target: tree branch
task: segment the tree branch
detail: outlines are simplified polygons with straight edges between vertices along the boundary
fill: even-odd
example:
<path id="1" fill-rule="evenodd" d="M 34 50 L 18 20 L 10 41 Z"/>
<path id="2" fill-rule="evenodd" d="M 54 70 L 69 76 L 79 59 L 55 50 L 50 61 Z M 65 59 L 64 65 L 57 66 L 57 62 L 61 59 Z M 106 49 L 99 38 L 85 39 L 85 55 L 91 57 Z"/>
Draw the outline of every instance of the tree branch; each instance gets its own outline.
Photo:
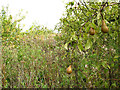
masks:
<path id="1" fill-rule="evenodd" d="M 81 27 L 81 31 L 82 29 L 88 21 L 98 13 L 96 13 L 92 15 L 92 17 L 90 17 Z"/>
<path id="2" fill-rule="evenodd" d="M 80 10 L 82 10 L 82 13 L 87 17 L 88 17 L 85 13 L 84 11 L 83 13 L 83 10 L 80 6 Z M 81 1 L 80 1 L 83 5 L 84 6 L 85 6 Z M 74 0 L 76 3 L 78 2 Z"/>
<path id="3" fill-rule="evenodd" d="M 100 10 L 100 12 L 103 20 L 103 16 L 101 12 L 103 11 L 103 9 L 109 6 L 111 6 L 115 4 L 120 4 L 120 3 L 113 3 L 110 5 L 104 6 L 109 2 L 104 3 L 106 4 L 101 5 L 102 7 Z M 81 31 L 82 29 L 89 20 L 96 15 L 98 14 L 96 13 L 95 13 L 91 16 L 93 17 L 90 17 L 81 27 Z M 80 0 L 80 2 L 81 2 L 81 1 Z"/>
<path id="4" fill-rule="evenodd" d="M 84 5 L 81 0 L 79 0 L 82 4 L 84 6 L 89 10 L 87 11 L 90 11 L 85 2 L 84 1 Z"/>

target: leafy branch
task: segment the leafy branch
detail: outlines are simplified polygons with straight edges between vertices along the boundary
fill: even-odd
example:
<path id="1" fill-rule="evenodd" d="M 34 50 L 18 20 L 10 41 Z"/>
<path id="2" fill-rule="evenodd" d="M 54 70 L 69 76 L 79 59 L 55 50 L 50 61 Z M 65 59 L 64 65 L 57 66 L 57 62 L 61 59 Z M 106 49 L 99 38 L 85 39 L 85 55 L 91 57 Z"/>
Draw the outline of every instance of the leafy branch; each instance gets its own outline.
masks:
<path id="1" fill-rule="evenodd" d="M 96 13 L 94 14 L 89 18 L 88 19 L 81 27 L 81 31 L 82 29 L 89 20 L 96 15 L 98 14 Z"/>
<path id="2" fill-rule="evenodd" d="M 88 10 L 89 11 L 90 11 L 85 2 L 84 1 L 84 5 L 81 0 L 78 1 L 81 2 L 83 6 L 85 6 Z"/>
<path id="3" fill-rule="evenodd" d="M 113 3 L 110 5 L 104 6 L 109 2 L 105 2 L 107 3 L 103 4 L 101 10 L 100 8 L 100 12 L 103 20 L 103 16 L 101 12 L 105 9 L 103 8 L 105 8 L 109 6 L 115 5 L 116 4 L 120 4 L 120 3 Z M 81 31 L 82 29 L 89 20 L 96 15 L 98 14 L 96 13 L 95 13 L 89 18 L 88 19 L 81 27 Z"/>

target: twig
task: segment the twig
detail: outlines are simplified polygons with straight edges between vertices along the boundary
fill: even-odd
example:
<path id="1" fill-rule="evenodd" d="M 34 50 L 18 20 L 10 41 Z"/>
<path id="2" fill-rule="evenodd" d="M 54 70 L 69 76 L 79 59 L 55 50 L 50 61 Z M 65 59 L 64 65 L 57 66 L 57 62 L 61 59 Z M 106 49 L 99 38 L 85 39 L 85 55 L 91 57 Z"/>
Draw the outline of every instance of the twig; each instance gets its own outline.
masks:
<path id="1" fill-rule="evenodd" d="M 86 8 L 90 11 L 88 7 L 84 1 L 84 3 Z"/>
<path id="2" fill-rule="evenodd" d="M 85 13 L 85 11 L 84 13 L 82 8 L 81 10 L 81 6 L 80 9 L 81 11 L 82 9 L 83 14 L 87 17 L 88 17 Z M 76 3 L 78 2 L 74 0 Z M 83 5 L 85 6 L 84 3 Z"/>
<path id="3" fill-rule="evenodd" d="M 89 10 L 87 11 L 90 11 L 85 2 L 84 1 L 84 5 L 81 0 L 79 0 L 82 4 L 84 6 Z"/>
<path id="4" fill-rule="evenodd" d="M 109 69 L 109 88 L 110 88 L 112 84 L 111 77 L 112 79 L 111 73 L 111 69 Z"/>
<path id="5" fill-rule="evenodd" d="M 85 25 L 90 19 L 98 13 L 96 13 L 92 15 L 92 17 L 90 17 L 81 27 L 81 31 L 82 29 Z M 100 12 L 102 12 L 105 7 L 105 5 L 107 2 L 103 5 L 101 6 L 103 6 L 101 10 L 100 8 Z M 115 2 L 114 4 L 116 4 Z M 106 5 L 106 7 L 107 7 L 107 6 Z M 101 13 L 101 15 L 102 15 L 102 14 Z M 102 17 L 103 19 L 103 16 Z"/>
<path id="6" fill-rule="evenodd" d="M 120 3 L 113 3 L 110 5 L 107 6 L 111 6 L 115 4 L 120 4 Z"/>
<path id="7" fill-rule="evenodd" d="M 77 71 L 78 67 L 75 65 L 74 64 L 75 70 L 75 75 L 77 87 L 79 87 L 78 76 L 78 72 L 77 74 L 78 70 Z"/>
<path id="8" fill-rule="evenodd" d="M 90 17 L 81 27 L 81 31 L 82 29 L 85 25 L 90 19 L 98 13 L 96 13 L 92 15 L 92 17 Z"/>
<path id="9" fill-rule="evenodd" d="M 94 8 L 90 8 L 97 11 L 99 9 Z"/>
<path id="10" fill-rule="evenodd" d="M 105 5 L 109 2 L 106 2 L 106 3 L 101 6 L 103 6 L 101 10 L 100 9 L 100 13 L 103 20 L 104 18 L 102 12 L 105 7 Z M 107 4 L 106 8 L 108 6 Z"/>
<path id="11" fill-rule="evenodd" d="M 106 1 L 106 3 L 101 6 L 103 6 L 101 10 L 99 11 L 102 12 L 105 7 L 105 6 L 107 3 Z"/>
<path id="12" fill-rule="evenodd" d="M 85 13 L 84 11 L 83 13 L 83 10 L 80 6 L 80 10 L 82 10 L 82 13 L 87 17 L 88 17 Z"/>

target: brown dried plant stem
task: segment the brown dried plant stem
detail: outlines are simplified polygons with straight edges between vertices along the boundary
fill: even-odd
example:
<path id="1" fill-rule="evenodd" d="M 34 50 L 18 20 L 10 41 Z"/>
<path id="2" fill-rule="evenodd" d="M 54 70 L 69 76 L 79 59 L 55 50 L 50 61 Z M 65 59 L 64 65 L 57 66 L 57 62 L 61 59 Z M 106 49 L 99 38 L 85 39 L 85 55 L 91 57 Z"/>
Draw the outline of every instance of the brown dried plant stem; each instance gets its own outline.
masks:
<path id="1" fill-rule="evenodd" d="M 109 68 L 108 67 L 109 77 L 109 88 L 110 88 L 112 84 L 112 79 L 111 81 L 112 77 L 112 71 L 111 70 L 113 69 Z M 108 57 L 109 61 L 110 61 L 111 55 L 109 52 L 109 59 Z M 110 44 L 109 44 L 108 45 L 108 50 L 110 48 Z M 109 38 L 108 40 L 107 38 L 107 42 L 109 43 Z M 110 37 L 109 33 L 108 32 L 108 37 Z M 111 63 L 111 62 L 109 62 L 109 66 Z"/>
<path id="2" fill-rule="evenodd" d="M 79 68 L 75 65 L 74 64 L 75 70 L 75 75 L 77 87 L 79 87 L 78 76 L 77 72 L 79 71 L 77 69 Z"/>
<path id="3" fill-rule="evenodd" d="M 70 79 L 70 77 L 72 75 L 69 75 L 68 80 L 72 81 Z M 68 88 L 70 88 L 70 82 L 68 85 Z"/>
<path id="4" fill-rule="evenodd" d="M 78 65 L 77 67 L 78 60 L 75 59 L 75 57 L 71 60 L 74 61 L 75 61 L 74 67 L 75 69 L 75 75 L 77 87 L 79 87 L 80 83 L 79 85 L 78 78 Z M 72 50 L 72 53 L 75 54 L 74 50 Z M 75 56 L 75 55 L 74 54 L 74 56 Z"/>
<path id="5" fill-rule="evenodd" d="M 6 78 L 5 71 L 5 64 L 3 64 L 2 69 L 3 76 L 2 81 L 2 86 L 4 87 L 6 85 L 5 82 Z"/>

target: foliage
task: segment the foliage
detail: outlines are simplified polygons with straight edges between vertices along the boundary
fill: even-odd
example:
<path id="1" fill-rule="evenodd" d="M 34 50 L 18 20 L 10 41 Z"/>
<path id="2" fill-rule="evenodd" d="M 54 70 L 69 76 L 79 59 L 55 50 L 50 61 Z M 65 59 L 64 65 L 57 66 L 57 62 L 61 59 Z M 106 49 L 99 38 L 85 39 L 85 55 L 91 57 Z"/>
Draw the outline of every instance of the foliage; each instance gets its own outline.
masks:
<path id="1" fill-rule="evenodd" d="M 119 48 L 118 47 L 118 33 L 119 29 L 118 20 L 118 3 L 102 2 L 79 2 L 73 1 L 75 2 L 68 2 L 66 5 L 66 12 L 63 18 L 61 18 L 59 24 L 57 24 L 56 28 L 60 33 L 56 34 L 52 31 L 43 26 L 37 25 L 36 23 L 31 26 L 29 30 L 25 32 L 21 32 L 21 28 L 19 24 L 16 23 L 20 20 L 13 21 L 11 15 L 7 15 L 7 10 L 4 8 L 2 9 L 1 14 L 0 21 L 2 21 L 2 58 L 3 62 L 2 71 L 2 87 L 21 88 L 30 88 L 34 87 L 47 88 L 52 88 L 56 87 L 61 88 L 61 87 L 66 88 L 71 88 L 75 87 L 84 88 L 120 88 L 119 68 L 118 70 L 119 65 L 118 60 L 119 57 L 118 52 Z M 109 33 L 101 33 L 101 22 L 104 18 L 106 24 L 109 29 Z M 91 27 L 95 29 L 96 32 L 95 35 L 89 35 L 89 31 Z M 72 72 L 69 76 L 66 72 L 66 69 L 71 65 Z"/>
<path id="2" fill-rule="evenodd" d="M 77 79 L 76 82 L 78 85 L 82 85 L 82 87 L 107 87 L 112 87 L 120 85 L 119 83 L 118 68 L 119 67 L 118 60 L 115 59 L 116 56 L 118 56 L 118 32 L 119 28 L 118 21 L 118 5 L 117 3 L 103 2 L 90 2 L 86 3 L 81 1 L 79 2 L 71 2 L 67 3 L 66 8 L 66 13 L 63 18 L 60 19 L 61 21 L 56 27 L 62 35 L 58 39 L 59 42 L 60 40 L 64 41 L 64 46 L 68 52 L 69 53 L 67 53 L 70 58 L 70 63 L 74 65 L 74 68 L 76 68 L 76 73 L 75 77 L 81 79 Z M 101 27 L 102 19 L 104 19 L 109 29 L 109 33 L 105 34 L 101 32 Z M 91 27 L 95 29 L 96 32 L 94 36 L 89 35 L 89 31 Z M 81 84 L 82 80 L 86 80 L 85 81 L 83 85 Z M 72 57 L 70 54 L 71 52 L 73 55 Z M 80 63 L 81 64 L 77 64 L 75 63 Z M 78 57 L 81 56 L 80 58 Z"/>
<path id="3" fill-rule="evenodd" d="M 12 15 L 9 15 L 8 12 L 8 7 L 4 8 L 4 6 L 1 11 L 1 17 L 0 21 L 2 22 L 2 33 L 1 31 L 2 37 L 2 41 L 3 43 L 2 44 L 6 46 L 12 45 L 16 45 L 16 47 L 19 43 L 19 40 L 16 40 L 20 38 L 18 38 L 20 35 L 20 33 L 22 29 L 20 28 L 20 24 L 18 24 L 20 21 L 24 19 L 24 16 L 21 18 L 17 20 L 13 21 L 12 18 L 13 20 Z"/>

